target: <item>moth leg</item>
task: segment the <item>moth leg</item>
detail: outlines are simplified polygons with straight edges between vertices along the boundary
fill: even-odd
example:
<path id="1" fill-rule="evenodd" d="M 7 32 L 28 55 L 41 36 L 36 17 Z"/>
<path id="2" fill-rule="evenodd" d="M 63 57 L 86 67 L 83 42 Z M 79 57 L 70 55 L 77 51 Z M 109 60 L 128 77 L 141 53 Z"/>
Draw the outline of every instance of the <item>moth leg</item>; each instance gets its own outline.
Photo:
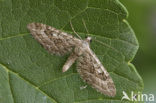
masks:
<path id="1" fill-rule="evenodd" d="M 83 86 L 82 87 L 81 85 L 80 90 L 86 89 L 84 88 L 87 88 L 87 85 Z"/>
<path id="2" fill-rule="evenodd" d="M 68 70 L 78 57 L 74 52 L 72 53 L 71 54 L 68 58 L 62 69 L 62 72 L 66 72 Z"/>

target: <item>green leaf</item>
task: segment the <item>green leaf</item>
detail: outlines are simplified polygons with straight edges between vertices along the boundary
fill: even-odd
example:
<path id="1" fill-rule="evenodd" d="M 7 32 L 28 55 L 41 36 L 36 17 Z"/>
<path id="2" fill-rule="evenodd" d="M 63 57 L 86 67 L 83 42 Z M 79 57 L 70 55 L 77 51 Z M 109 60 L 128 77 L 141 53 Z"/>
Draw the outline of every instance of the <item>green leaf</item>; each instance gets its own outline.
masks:
<path id="1" fill-rule="evenodd" d="M 138 92 L 143 90 L 143 82 L 141 78 L 137 72 L 134 66 L 130 63 L 134 57 L 136 53 L 139 46 L 137 40 L 133 31 L 126 20 L 127 15 L 128 15 L 126 10 L 123 6 L 118 0 L 0 0 L 0 103 L 111 103 L 119 103 L 122 97 L 122 92 L 124 91 L 130 95 L 131 91 Z M 66 60 L 69 55 L 63 56 L 57 56 L 49 54 L 45 49 L 41 47 L 37 41 L 32 38 L 26 27 L 27 24 L 33 22 L 41 22 L 52 26 L 58 29 L 74 34 L 69 23 L 71 19 L 75 31 L 83 37 L 87 34 L 87 33 L 83 24 L 82 20 L 83 18 L 85 22 L 90 35 L 93 37 L 93 42 L 91 43 L 91 47 L 98 57 L 106 69 L 107 69 L 116 85 L 117 93 L 115 97 L 109 97 L 100 93 L 93 89 L 88 85 L 86 89 L 80 90 L 80 87 L 87 85 L 80 77 L 76 71 L 76 67 L 75 63 L 68 72 L 62 73 L 62 67 Z"/>

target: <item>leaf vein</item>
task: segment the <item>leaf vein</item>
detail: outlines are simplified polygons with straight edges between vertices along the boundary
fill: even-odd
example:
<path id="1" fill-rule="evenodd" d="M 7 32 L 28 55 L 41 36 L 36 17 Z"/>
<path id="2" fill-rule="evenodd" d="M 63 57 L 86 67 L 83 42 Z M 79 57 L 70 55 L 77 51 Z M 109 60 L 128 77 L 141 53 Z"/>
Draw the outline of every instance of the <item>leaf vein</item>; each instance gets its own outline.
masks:
<path id="1" fill-rule="evenodd" d="M 9 71 L 7 69 L 8 73 L 7 71 L 8 75 L 8 81 L 11 94 L 11 96 L 13 100 L 14 103 L 15 103 L 15 98 L 14 100 L 13 92 L 11 86 L 10 80 Z M 6 67 L 2 65 L 6 70 L 7 68 Z"/>
<path id="2" fill-rule="evenodd" d="M 0 64 L 0 65 L 6 69 L 7 71 L 12 73 L 21 79 L 25 81 L 27 82 L 25 83 L 29 83 L 28 84 L 33 86 L 36 90 L 40 91 L 41 93 L 45 95 L 51 100 L 55 103 L 59 103 L 57 102 L 51 97 L 40 89 L 39 88 L 39 87 L 33 84 L 29 81 L 27 80 L 17 73 L 11 70 L 4 65 L 2 64 Z"/>
<path id="3" fill-rule="evenodd" d="M 56 78 L 52 80 L 47 81 L 43 83 L 41 83 L 43 84 L 38 86 L 39 88 L 47 84 L 51 83 L 60 79 L 66 78 L 76 74 L 78 73 L 72 73 L 68 75 L 67 75 L 57 78 Z"/>

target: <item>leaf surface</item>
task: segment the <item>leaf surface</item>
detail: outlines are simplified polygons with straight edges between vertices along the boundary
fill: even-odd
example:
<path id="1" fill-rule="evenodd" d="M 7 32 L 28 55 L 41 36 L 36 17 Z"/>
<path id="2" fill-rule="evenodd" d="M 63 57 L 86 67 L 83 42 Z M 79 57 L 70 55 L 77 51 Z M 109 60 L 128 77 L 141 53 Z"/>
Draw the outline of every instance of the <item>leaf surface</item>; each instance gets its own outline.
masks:
<path id="1" fill-rule="evenodd" d="M 117 0 L 48 0 L 1 0 L 0 3 L 0 103 L 111 103 L 119 103 L 122 97 L 122 92 L 124 91 L 130 95 L 131 91 L 140 92 L 143 90 L 143 82 L 141 78 L 137 72 L 133 64 L 130 63 L 134 57 L 137 51 L 139 46 L 137 40 L 133 31 L 126 20 L 127 12 L 123 5 Z M 80 87 L 87 85 L 80 77 L 76 70 L 76 66 L 75 64 L 71 67 L 69 71 L 62 73 L 62 67 L 66 60 L 69 55 L 63 56 L 57 56 L 49 54 L 45 49 L 41 47 L 37 41 L 32 38 L 26 27 L 28 23 L 35 22 L 40 22 L 49 25 L 66 32 L 71 33 L 75 35 L 72 31 L 71 27 L 69 22 L 71 21 L 75 30 L 80 36 L 84 38 L 87 33 L 83 24 L 82 19 L 85 21 L 89 34 L 93 38 L 93 42 L 91 43 L 91 47 L 98 57 L 104 66 L 110 74 L 116 86 L 117 92 L 116 97 L 109 97 L 99 93 L 88 85 L 87 88 L 80 90 Z"/>

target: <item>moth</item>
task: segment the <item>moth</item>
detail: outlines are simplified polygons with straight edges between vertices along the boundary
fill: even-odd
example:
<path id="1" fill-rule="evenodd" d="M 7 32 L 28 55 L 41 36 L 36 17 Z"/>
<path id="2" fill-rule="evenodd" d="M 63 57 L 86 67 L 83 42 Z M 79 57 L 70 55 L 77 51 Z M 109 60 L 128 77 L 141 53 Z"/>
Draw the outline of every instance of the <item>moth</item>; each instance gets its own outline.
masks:
<path id="1" fill-rule="evenodd" d="M 64 55 L 68 53 L 71 53 L 67 60 L 63 66 L 62 71 L 65 72 L 69 69 L 74 62 L 77 61 L 77 70 L 83 80 L 89 84 L 98 91 L 102 93 L 103 94 L 113 97 L 116 95 L 116 89 L 112 79 L 109 74 L 104 67 L 90 47 L 91 37 L 87 37 L 87 38 L 83 40 L 75 37 L 74 36 L 61 31 L 62 30 L 57 30 L 56 28 L 40 23 L 31 23 L 27 25 L 27 27 L 31 33 L 34 38 L 49 52 L 53 54 L 60 55 Z"/>

